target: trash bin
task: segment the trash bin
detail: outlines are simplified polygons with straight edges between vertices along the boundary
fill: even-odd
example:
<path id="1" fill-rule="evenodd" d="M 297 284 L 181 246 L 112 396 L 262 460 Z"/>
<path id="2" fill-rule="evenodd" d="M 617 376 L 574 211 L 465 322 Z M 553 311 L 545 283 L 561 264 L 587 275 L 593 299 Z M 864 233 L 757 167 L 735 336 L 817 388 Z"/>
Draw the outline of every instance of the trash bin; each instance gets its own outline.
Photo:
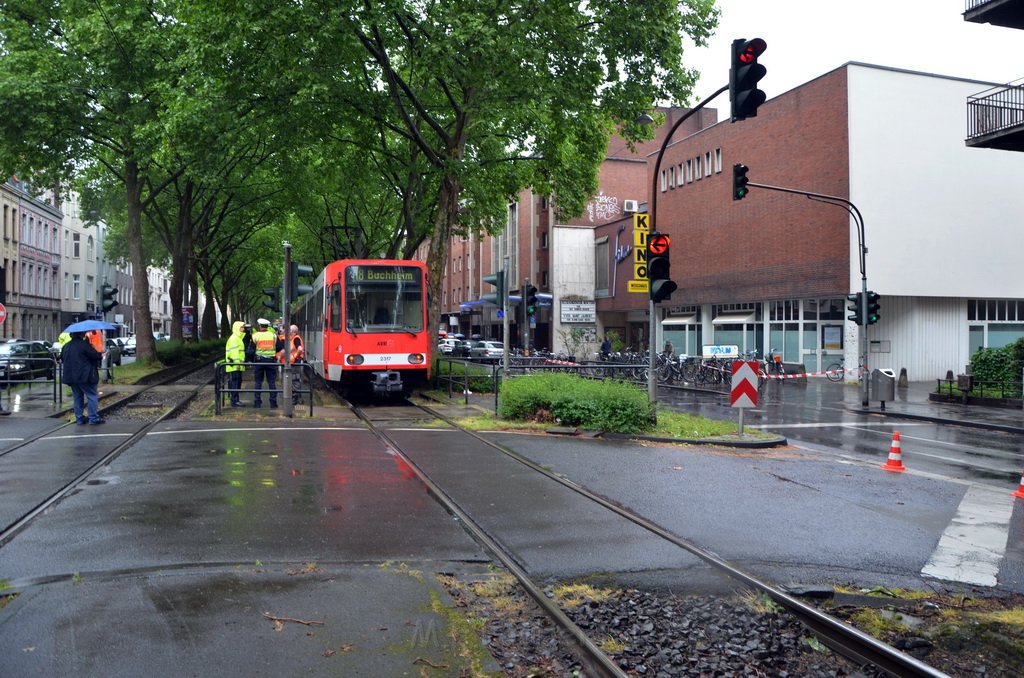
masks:
<path id="1" fill-rule="evenodd" d="M 884 408 L 884 402 L 895 400 L 895 388 L 896 376 L 894 370 L 890 369 L 874 369 L 871 374 L 870 388 L 873 399 L 882 402 Z"/>

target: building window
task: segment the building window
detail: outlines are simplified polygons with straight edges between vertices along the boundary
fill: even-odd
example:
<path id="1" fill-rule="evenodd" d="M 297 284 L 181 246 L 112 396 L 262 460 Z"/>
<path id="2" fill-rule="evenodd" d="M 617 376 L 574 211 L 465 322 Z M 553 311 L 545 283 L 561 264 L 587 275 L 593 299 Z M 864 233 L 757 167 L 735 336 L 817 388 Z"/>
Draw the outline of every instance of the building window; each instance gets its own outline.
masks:
<path id="1" fill-rule="evenodd" d="M 679 163 L 677 167 L 677 186 L 685 186 L 684 173 L 684 163 Z"/>
<path id="2" fill-rule="evenodd" d="M 667 177 L 668 185 L 670 189 L 675 189 L 675 176 L 674 167 L 668 167 L 668 173 Z"/>
<path id="3" fill-rule="evenodd" d="M 705 176 L 711 177 L 712 173 L 711 153 L 706 151 L 704 158 Z"/>
<path id="4" fill-rule="evenodd" d="M 80 274 L 73 274 L 72 279 L 72 299 L 79 300 L 81 299 L 81 283 Z"/>
<path id="5" fill-rule="evenodd" d="M 79 233 L 74 233 L 72 236 L 72 257 L 77 259 L 81 257 L 80 247 L 81 247 L 80 237 L 81 237 Z"/>
<path id="6" fill-rule="evenodd" d="M 697 156 L 694 160 L 694 171 L 695 179 L 698 180 L 702 179 L 703 175 L 701 157 Z"/>
<path id="7" fill-rule="evenodd" d="M 692 183 L 693 179 L 693 175 L 692 172 L 693 168 L 691 159 L 686 160 L 686 170 L 685 183 Z"/>
<path id="8" fill-rule="evenodd" d="M 715 173 L 722 173 L 722 149 L 719 147 L 714 150 L 715 156 Z"/>
<path id="9" fill-rule="evenodd" d="M 90 234 L 87 239 L 86 243 L 86 256 L 88 261 L 94 260 L 94 243 L 93 238 Z"/>
<path id="10" fill-rule="evenodd" d="M 660 176 L 660 190 L 663 192 L 667 191 L 667 175 L 666 170 L 662 170 Z"/>
<path id="11" fill-rule="evenodd" d="M 610 255 L 609 244 L 609 238 L 605 236 L 595 240 L 595 296 L 610 296 L 609 285 Z"/>

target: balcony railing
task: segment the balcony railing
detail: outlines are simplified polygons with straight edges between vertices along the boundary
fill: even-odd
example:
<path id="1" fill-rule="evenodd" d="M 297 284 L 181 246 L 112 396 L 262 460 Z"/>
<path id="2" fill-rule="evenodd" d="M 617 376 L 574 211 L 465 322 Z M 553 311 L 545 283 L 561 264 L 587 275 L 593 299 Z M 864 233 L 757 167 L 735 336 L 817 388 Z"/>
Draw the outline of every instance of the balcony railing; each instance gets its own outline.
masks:
<path id="1" fill-rule="evenodd" d="M 972 146 L 1010 150 L 1024 150 L 1024 81 L 1016 81 L 1005 86 L 995 87 L 968 98 L 968 122 L 967 145 Z"/>

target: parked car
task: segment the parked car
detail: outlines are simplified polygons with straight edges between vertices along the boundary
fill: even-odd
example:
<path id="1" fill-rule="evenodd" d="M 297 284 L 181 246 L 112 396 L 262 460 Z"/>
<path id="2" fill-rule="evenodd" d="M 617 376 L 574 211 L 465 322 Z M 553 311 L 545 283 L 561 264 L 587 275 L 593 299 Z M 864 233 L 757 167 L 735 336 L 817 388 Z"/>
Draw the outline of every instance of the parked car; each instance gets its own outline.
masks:
<path id="1" fill-rule="evenodd" d="M 53 380 L 55 372 L 55 363 L 51 352 L 44 342 L 37 341 L 0 342 L 0 382 L 20 380 L 29 380 L 42 377 Z"/>
<path id="2" fill-rule="evenodd" d="M 446 339 L 441 339 L 438 345 L 438 351 L 446 355 L 451 355 L 455 349 L 456 345 L 458 344 L 458 340 L 453 338 L 444 338 Z"/>
<path id="3" fill-rule="evenodd" d="M 121 350 L 123 355 L 134 356 L 136 352 L 136 338 L 134 335 L 122 339 Z"/>
<path id="4" fill-rule="evenodd" d="M 502 358 L 504 354 L 504 347 L 501 342 L 484 340 L 480 341 L 472 342 L 472 347 L 470 351 L 471 358 L 479 359 L 485 362 L 496 362 Z"/>
<path id="5" fill-rule="evenodd" d="M 121 344 L 116 339 L 108 338 L 105 342 L 105 348 L 108 355 L 108 364 L 114 366 L 120 366 L 122 361 L 122 353 Z"/>

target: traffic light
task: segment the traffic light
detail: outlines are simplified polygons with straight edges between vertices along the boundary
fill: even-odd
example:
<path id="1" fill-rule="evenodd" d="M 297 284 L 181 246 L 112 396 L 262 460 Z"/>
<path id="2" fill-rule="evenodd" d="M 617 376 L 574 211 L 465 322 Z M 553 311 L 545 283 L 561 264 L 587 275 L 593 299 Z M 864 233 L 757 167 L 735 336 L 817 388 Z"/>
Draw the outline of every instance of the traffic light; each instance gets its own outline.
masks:
<path id="1" fill-rule="evenodd" d="M 747 185 L 749 181 L 746 175 L 750 168 L 740 163 L 733 164 L 733 200 L 742 200 L 749 192 Z"/>
<path id="2" fill-rule="evenodd" d="M 871 325 L 877 323 L 880 318 L 879 312 L 880 308 L 879 301 L 880 295 L 872 291 L 867 291 L 866 308 L 867 325 Z"/>
<path id="3" fill-rule="evenodd" d="M 523 292 L 523 296 L 525 308 L 525 312 L 527 316 L 531 316 L 536 315 L 538 302 L 537 297 L 538 288 L 528 283 L 524 288 Z"/>
<path id="4" fill-rule="evenodd" d="M 483 294 L 480 298 L 495 304 L 501 309 L 505 306 L 504 302 L 506 289 L 505 288 L 505 272 L 502 270 L 494 274 L 482 277 L 484 282 L 493 285 L 496 289 L 496 293 Z"/>
<path id="5" fill-rule="evenodd" d="M 269 298 L 261 303 L 263 306 L 278 312 L 282 310 L 280 299 L 281 295 L 280 287 L 269 287 L 267 288 L 263 288 L 263 293 Z"/>
<path id="6" fill-rule="evenodd" d="M 290 301 L 294 301 L 301 296 L 312 293 L 313 289 L 311 285 L 299 283 L 299 277 L 313 276 L 313 267 L 306 265 L 298 264 L 290 261 L 289 282 Z"/>
<path id="7" fill-rule="evenodd" d="M 861 293 L 856 293 L 854 294 L 847 295 L 847 299 L 852 302 L 847 308 L 853 313 L 847 317 L 847 318 L 859 325 L 863 324 L 862 319 L 862 297 Z"/>
<path id="8" fill-rule="evenodd" d="M 763 39 L 757 38 L 751 40 L 739 39 L 733 41 L 732 48 L 729 84 L 732 122 L 756 116 L 758 107 L 766 101 L 766 94 L 757 87 L 757 83 L 766 75 L 766 68 L 758 62 L 758 58 L 765 50 L 767 45 Z"/>
<path id="9" fill-rule="evenodd" d="M 670 237 L 666 234 L 655 232 L 649 235 L 647 241 L 647 256 L 648 276 L 650 288 L 650 299 L 655 303 L 670 299 L 672 292 L 677 289 L 677 284 L 670 279 Z"/>
<path id="10" fill-rule="evenodd" d="M 116 297 L 119 291 L 118 289 L 113 287 L 105 283 L 101 287 L 101 307 L 104 312 L 110 311 L 118 304 Z"/>

